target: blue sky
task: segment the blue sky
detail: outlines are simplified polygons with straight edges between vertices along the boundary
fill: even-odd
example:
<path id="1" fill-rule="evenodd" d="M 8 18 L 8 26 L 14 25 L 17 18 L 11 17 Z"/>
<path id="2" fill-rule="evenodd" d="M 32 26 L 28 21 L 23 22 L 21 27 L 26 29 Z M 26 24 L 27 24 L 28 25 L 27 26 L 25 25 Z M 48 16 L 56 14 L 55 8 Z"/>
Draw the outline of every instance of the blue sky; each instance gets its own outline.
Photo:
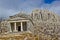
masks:
<path id="1" fill-rule="evenodd" d="M 21 11 L 24 11 L 30 13 L 33 9 L 38 8 L 43 9 L 47 8 L 47 9 L 56 13 L 60 15 L 60 0 L 0 0 L 0 17 L 5 17 L 16 14 L 17 13 Z"/>

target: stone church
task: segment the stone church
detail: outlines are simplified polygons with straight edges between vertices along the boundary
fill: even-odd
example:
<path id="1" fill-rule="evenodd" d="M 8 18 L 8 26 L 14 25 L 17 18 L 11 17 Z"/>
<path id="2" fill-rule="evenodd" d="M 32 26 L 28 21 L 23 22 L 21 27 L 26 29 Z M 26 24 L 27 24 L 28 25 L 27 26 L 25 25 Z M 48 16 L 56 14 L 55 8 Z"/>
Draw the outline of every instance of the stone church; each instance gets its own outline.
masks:
<path id="1" fill-rule="evenodd" d="M 4 20 L 1 22 L 0 33 L 3 34 L 7 34 L 12 33 L 10 34 L 17 33 L 25 33 L 23 32 L 28 33 L 30 33 L 38 35 L 39 34 L 40 35 L 41 34 L 53 36 L 55 35 L 59 37 L 57 38 L 60 38 L 60 16 L 48 10 L 47 10 L 35 9 L 37 10 L 33 10 L 32 13 L 28 14 L 23 12 L 21 12 L 15 15 L 11 16 L 9 16 L 9 18 Z M 33 40 L 33 39 L 32 38 L 32 40 Z M 43 40 L 44 40 L 44 39 L 43 38 Z"/>

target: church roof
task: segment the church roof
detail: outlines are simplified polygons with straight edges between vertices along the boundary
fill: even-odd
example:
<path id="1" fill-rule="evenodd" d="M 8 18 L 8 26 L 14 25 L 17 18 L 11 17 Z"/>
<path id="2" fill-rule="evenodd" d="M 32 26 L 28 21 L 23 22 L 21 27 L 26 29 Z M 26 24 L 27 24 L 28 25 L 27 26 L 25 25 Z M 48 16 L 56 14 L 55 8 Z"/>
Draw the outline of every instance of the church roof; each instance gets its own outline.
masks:
<path id="1" fill-rule="evenodd" d="M 16 14 L 12 16 L 10 16 L 8 20 L 28 20 L 28 16 L 30 16 L 25 13 L 19 13 L 17 14 Z"/>

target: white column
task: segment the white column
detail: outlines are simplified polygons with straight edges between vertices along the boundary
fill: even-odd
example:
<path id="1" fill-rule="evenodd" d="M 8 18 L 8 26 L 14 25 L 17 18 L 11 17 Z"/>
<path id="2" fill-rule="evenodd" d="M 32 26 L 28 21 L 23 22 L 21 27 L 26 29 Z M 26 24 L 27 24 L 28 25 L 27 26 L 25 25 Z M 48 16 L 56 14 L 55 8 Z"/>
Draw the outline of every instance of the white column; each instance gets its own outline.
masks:
<path id="1" fill-rule="evenodd" d="M 9 22 L 8 23 L 8 29 L 10 29 L 9 33 L 10 32 L 12 32 L 11 26 Z"/>
<path id="2" fill-rule="evenodd" d="M 21 21 L 21 31 L 23 31 L 23 26 Z"/>
<path id="3" fill-rule="evenodd" d="M 17 32 L 16 25 L 16 21 L 14 24 L 14 32 Z"/>

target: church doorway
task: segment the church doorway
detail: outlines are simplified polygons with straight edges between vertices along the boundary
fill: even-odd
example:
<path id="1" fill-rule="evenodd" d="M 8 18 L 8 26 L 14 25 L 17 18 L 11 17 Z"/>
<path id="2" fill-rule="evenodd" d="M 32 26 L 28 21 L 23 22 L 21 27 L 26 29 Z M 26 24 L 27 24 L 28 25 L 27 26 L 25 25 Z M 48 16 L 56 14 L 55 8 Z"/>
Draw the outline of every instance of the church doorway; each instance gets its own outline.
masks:
<path id="1" fill-rule="evenodd" d="M 21 26 L 18 26 L 18 31 L 21 31 Z"/>

